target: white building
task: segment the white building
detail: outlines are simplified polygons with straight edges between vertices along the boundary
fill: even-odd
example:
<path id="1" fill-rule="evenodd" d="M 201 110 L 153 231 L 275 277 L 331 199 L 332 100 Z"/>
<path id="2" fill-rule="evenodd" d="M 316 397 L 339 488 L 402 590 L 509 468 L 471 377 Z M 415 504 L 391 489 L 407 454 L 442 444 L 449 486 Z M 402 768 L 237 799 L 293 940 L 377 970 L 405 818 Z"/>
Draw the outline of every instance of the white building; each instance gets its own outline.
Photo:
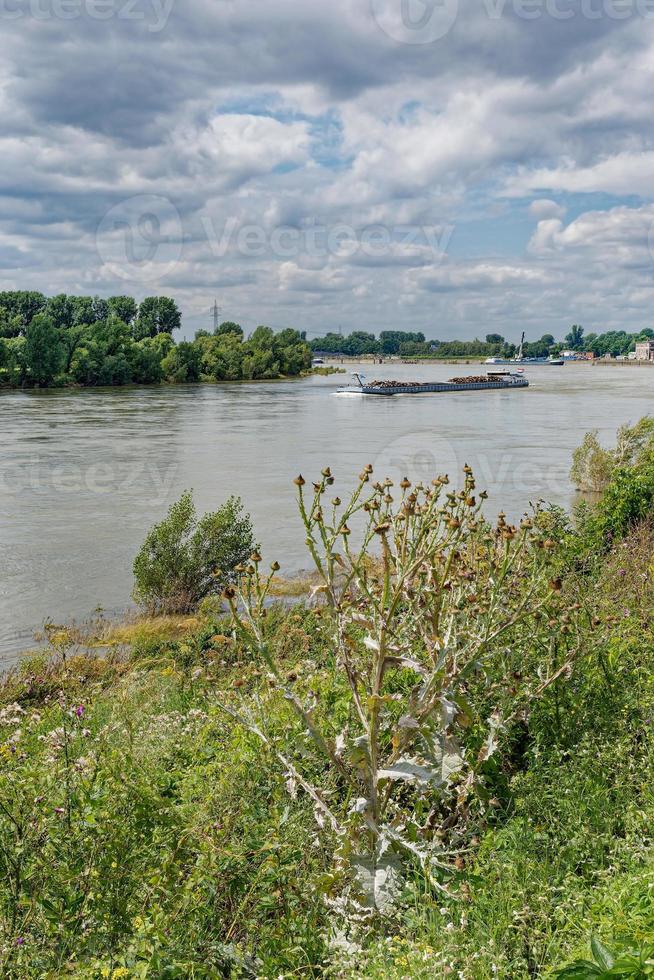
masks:
<path id="1" fill-rule="evenodd" d="M 646 341 L 637 343 L 635 351 L 635 360 L 654 361 L 654 338 Z"/>

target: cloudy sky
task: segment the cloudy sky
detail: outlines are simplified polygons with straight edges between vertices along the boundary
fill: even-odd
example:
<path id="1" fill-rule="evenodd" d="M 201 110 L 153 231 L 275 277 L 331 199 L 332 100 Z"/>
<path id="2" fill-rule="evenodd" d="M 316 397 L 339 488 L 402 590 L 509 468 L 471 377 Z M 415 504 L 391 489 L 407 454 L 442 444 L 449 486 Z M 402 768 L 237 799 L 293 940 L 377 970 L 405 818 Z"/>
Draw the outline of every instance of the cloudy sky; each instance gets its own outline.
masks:
<path id="1" fill-rule="evenodd" d="M 209 308 L 217 296 L 224 318 L 305 329 L 421 329 L 430 337 L 470 337 L 498 331 L 509 337 L 564 333 L 573 321 L 591 330 L 651 327 L 654 287 L 654 0 L 217 0 L 1 0 L 0 288 L 37 288 L 45 292 L 164 294 L 175 296 L 184 310 L 187 333 L 210 322 Z"/>

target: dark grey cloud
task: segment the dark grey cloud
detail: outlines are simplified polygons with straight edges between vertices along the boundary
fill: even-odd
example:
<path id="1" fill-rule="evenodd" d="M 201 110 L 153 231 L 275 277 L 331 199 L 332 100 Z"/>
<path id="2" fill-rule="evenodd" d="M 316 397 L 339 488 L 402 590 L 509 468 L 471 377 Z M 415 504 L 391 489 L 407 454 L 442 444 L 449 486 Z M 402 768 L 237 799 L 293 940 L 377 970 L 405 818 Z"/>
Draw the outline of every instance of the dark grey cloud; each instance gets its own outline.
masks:
<path id="1" fill-rule="evenodd" d="M 41 0 L 0 0 L 0 108 L 4 125 L 0 134 L 0 286 L 95 292 L 167 290 L 178 294 L 192 325 L 219 290 L 235 314 L 254 322 L 299 317 L 320 329 L 339 306 L 365 327 L 402 322 L 434 332 L 435 317 L 454 333 L 480 332 L 487 316 L 527 321 L 566 315 L 606 263 L 596 315 L 611 323 L 622 315 L 610 293 L 626 298 L 633 321 L 645 315 L 650 266 L 647 226 L 654 185 L 651 91 L 654 74 L 654 22 L 634 0 L 631 15 L 621 20 L 617 0 L 444 0 L 454 15 L 449 29 L 432 44 L 397 40 L 399 0 L 334 0 L 330 5 L 273 0 L 146 0 Z M 120 257 L 120 232 L 106 218 L 122 208 L 137 246 L 150 249 L 152 199 L 166 202 L 156 234 L 179 245 L 176 261 L 145 268 Z M 385 249 L 315 249 L 315 228 L 327 235 L 344 226 L 357 242 L 374 225 L 389 231 Z M 443 249 L 424 244 L 424 228 L 450 224 L 456 232 Z M 604 194 L 606 220 L 582 220 Z M 619 256 L 610 255 L 609 239 L 621 230 Z M 413 228 L 415 247 L 400 244 L 405 227 Z"/>

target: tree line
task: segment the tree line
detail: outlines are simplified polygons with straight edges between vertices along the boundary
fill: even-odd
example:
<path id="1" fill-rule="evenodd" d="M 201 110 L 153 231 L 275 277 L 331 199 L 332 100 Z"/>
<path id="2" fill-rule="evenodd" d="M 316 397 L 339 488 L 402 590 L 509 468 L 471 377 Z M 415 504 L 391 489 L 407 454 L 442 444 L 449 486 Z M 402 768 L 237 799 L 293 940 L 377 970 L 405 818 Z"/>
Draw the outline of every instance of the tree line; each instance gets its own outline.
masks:
<path id="1" fill-rule="evenodd" d="M 519 345 L 507 341 L 502 335 L 495 333 L 486 334 L 485 339 L 443 341 L 426 339 L 423 333 L 403 331 L 382 331 L 378 338 L 373 332 L 355 331 L 348 335 L 332 332 L 311 341 L 312 351 L 353 357 L 367 355 L 444 359 L 463 357 L 515 356 Z M 558 342 L 551 333 L 546 333 L 538 340 L 524 343 L 524 357 L 545 357 L 558 354 L 565 349 L 592 353 L 598 357 L 607 354 L 615 356 L 625 355 L 634 350 L 637 342 L 654 337 L 654 330 L 647 328 L 635 333 L 629 333 L 624 330 L 585 334 L 584 328 L 574 324 L 567 335 Z"/>
<path id="2" fill-rule="evenodd" d="M 311 351 L 302 334 L 292 328 L 276 332 L 261 325 L 246 339 L 243 327 L 233 322 L 224 322 L 213 332 L 199 330 L 193 341 L 175 342 L 172 335 L 181 325 L 181 313 L 175 301 L 167 296 L 146 297 L 139 304 L 131 296 L 93 297 L 62 294 L 52 297 L 33 291 L 0 291 L 0 385 L 9 387 L 82 385 L 94 386 L 264 379 L 298 375 L 311 366 Z"/>

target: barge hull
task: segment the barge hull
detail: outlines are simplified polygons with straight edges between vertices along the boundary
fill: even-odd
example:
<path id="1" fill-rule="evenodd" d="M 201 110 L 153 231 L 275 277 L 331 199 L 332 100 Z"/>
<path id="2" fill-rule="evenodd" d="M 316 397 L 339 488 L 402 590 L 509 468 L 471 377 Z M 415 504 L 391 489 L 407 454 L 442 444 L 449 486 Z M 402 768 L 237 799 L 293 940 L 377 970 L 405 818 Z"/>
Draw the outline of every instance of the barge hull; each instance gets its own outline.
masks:
<path id="1" fill-rule="evenodd" d="M 453 383 L 448 382 L 425 384 L 417 386 L 410 385 L 387 388 L 377 387 L 373 385 L 363 385 L 360 389 L 361 393 L 370 395 L 389 396 L 397 394 L 419 394 L 449 392 L 487 390 L 503 390 L 529 386 L 527 379 L 518 379 L 520 380 L 489 382 Z"/>

